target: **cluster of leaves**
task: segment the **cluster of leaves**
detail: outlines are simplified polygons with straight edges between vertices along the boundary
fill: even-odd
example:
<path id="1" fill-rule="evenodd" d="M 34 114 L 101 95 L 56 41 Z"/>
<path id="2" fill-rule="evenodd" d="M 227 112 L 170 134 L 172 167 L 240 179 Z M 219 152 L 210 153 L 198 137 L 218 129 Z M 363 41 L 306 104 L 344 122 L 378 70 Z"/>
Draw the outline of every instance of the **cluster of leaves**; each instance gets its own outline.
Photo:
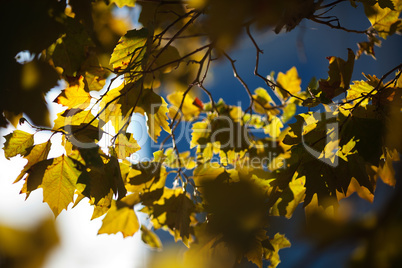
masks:
<path id="1" fill-rule="evenodd" d="M 154 248 L 161 248 L 161 242 L 152 230 L 139 222 L 133 206 L 142 204 L 142 212 L 147 214 L 153 229 L 165 229 L 190 248 L 184 260 L 205 267 L 228 267 L 247 259 L 262 268 L 264 260 L 270 260 L 270 267 L 275 267 L 280 263 L 278 250 L 291 245 L 285 236 L 269 229 L 272 216 L 290 217 L 301 202 L 308 209 L 336 210 L 339 201 L 354 192 L 372 202 L 378 176 L 389 185 L 395 185 L 393 164 L 401 152 L 402 64 L 380 77 L 365 75 L 365 81 L 351 81 L 355 58 L 364 53 L 374 56 L 374 46 L 391 34 L 401 31 L 401 1 L 362 1 L 372 26 L 366 31 L 348 30 L 316 13 L 335 4 L 323 5 L 322 1 L 270 1 L 265 4 L 260 1 L 140 1 L 142 9 L 139 21 L 144 28 L 129 30 L 123 35 L 111 15 L 112 6 L 134 6 L 134 1 L 70 1 L 66 4 L 55 0 L 43 1 L 40 6 L 23 0 L 10 3 L 39 9 L 41 13 L 35 14 L 35 26 L 31 24 L 29 16 L 18 22 L 33 28 L 26 30 L 32 42 L 20 42 L 23 46 L 10 46 L 5 57 L 15 69 L 19 77 L 9 77 L 1 88 L 7 98 L 1 101 L 0 125 L 5 126 L 7 120 L 15 124 L 24 112 L 36 125 L 46 125 L 43 95 L 61 78 L 68 84 L 54 101 L 65 108 L 50 127 L 34 127 L 39 131 L 52 131 L 51 139 L 36 145 L 33 134 L 17 130 L 5 136 L 4 152 L 7 159 L 20 155 L 28 161 L 16 181 L 25 180 L 21 193 L 29 194 L 39 188 L 43 188 L 43 199 L 57 216 L 72 203 L 76 205 L 86 198 L 94 208 L 92 219 L 105 215 L 99 233 L 122 233 L 125 238 L 141 230 L 143 241 Z M 347 59 L 329 57 L 328 78 L 313 81 L 303 91 L 296 67 L 277 75 L 263 76 L 258 71 L 259 57 L 262 52 L 250 31 L 251 27 L 293 30 L 303 18 L 335 28 L 367 34 L 369 41 L 360 43 L 357 55 L 349 48 Z M 215 102 L 203 84 L 215 59 L 228 59 L 235 76 L 250 96 L 250 105 L 243 111 L 241 107 L 228 105 L 222 100 Z M 256 49 L 255 74 L 268 85 L 252 92 L 237 72 L 235 61 L 227 52 L 244 30 Z M 146 116 L 149 137 L 156 143 L 161 135 L 166 135 L 152 161 L 132 163 L 127 159 L 141 148 L 129 130 L 134 113 Z M 192 134 L 189 151 L 180 152 L 175 135 L 182 121 L 191 122 Z M 54 135 L 62 135 L 63 154 L 54 158 L 48 158 Z M 34 60 L 24 64 L 16 63 L 12 58 L 23 49 L 38 54 Z M 210 97 L 205 104 L 192 94 L 196 87 Z M 170 107 L 158 91 L 161 87 L 175 89 L 167 97 Z M 44 24 L 55 25 L 43 38 L 38 38 Z M 112 140 L 110 148 L 100 148 L 99 141 L 104 138 Z M 20 96 L 35 105 L 15 105 L 16 97 L 20 103 Z M 112 82 L 120 77 L 124 80 L 120 86 L 112 87 Z M 326 113 L 309 111 L 317 106 L 326 108 Z M 106 79 L 111 72 L 116 76 L 107 84 Z M 100 99 L 92 94 L 103 89 Z M 169 139 L 173 140 L 171 148 L 164 146 Z M 170 188 L 169 175 L 174 179 Z M 293 117 L 295 122 L 285 126 Z M 302 109 L 309 112 L 295 114 Z"/>

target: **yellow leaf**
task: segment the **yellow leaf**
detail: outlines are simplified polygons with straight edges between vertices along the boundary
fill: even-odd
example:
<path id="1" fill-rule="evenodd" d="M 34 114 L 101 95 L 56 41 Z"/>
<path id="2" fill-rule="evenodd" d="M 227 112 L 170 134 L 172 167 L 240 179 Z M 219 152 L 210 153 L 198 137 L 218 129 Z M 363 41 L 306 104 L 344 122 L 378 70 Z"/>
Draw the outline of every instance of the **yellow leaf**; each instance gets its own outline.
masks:
<path id="1" fill-rule="evenodd" d="M 143 225 L 141 227 L 141 238 L 143 242 L 149 246 L 154 249 L 162 249 L 162 243 L 157 235 L 153 232 L 147 228 Z"/>
<path id="2" fill-rule="evenodd" d="M 47 142 L 36 145 L 30 150 L 29 154 L 25 157 L 28 161 L 28 163 L 26 164 L 21 172 L 17 178 L 14 182 L 15 183 L 21 180 L 24 176 L 30 169 L 33 165 L 37 163 L 46 159 L 50 150 L 51 144 L 50 140 L 47 141 Z"/>
<path id="3" fill-rule="evenodd" d="M 94 119 L 94 115 L 89 111 L 83 111 L 79 109 L 78 110 L 74 109 L 72 109 L 57 114 L 57 118 L 54 121 L 53 131 L 54 130 L 59 130 L 64 128 L 64 127 L 69 125 L 74 126 L 78 126 L 82 124 L 88 124 L 90 121 L 92 126 L 96 128 L 98 127 L 98 120 L 91 121 Z"/>
<path id="4" fill-rule="evenodd" d="M 193 118 L 198 116 L 200 112 L 200 108 L 193 104 L 195 99 L 188 94 L 186 96 L 183 103 L 181 110 L 179 110 L 180 105 L 183 99 L 183 93 L 181 92 L 175 92 L 168 95 L 167 98 L 170 103 L 174 105 L 173 114 L 174 117 L 176 113 L 176 112 L 184 114 L 183 115 L 185 120 L 188 121 L 193 119 Z M 178 119 L 178 116 L 176 116 L 176 119 Z"/>
<path id="5" fill-rule="evenodd" d="M 82 171 L 77 170 L 73 161 L 68 157 L 63 155 L 53 159 L 52 163 L 47 167 L 44 173 L 43 179 L 40 187 L 43 188 L 43 199 L 49 206 L 52 210 L 56 217 L 64 209 L 66 209 L 69 204 L 74 201 L 74 192 L 76 188 L 77 180 Z"/>
<path id="6" fill-rule="evenodd" d="M 114 3 L 120 8 L 124 7 L 125 6 L 132 7 L 136 6 L 135 5 L 136 0 L 110 0 L 110 3 Z"/>
<path id="7" fill-rule="evenodd" d="M 350 89 L 347 92 L 347 99 L 348 101 L 353 100 L 360 101 L 360 99 L 356 99 L 361 97 L 365 96 L 363 95 L 369 93 L 374 87 L 368 83 L 364 81 L 353 81 L 353 85 L 350 85 Z M 366 98 L 360 105 L 364 107 L 368 104 L 369 98 Z"/>
<path id="8" fill-rule="evenodd" d="M 138 195 L 135 195 L 134 198 L 132 196 L 128 196 L 119 201 L 113 201 L 112 205 L 102 222 L 102 225 L 97 234 L 115 234 L 119 232 L 123 233 L 123 237 L 131 236 L 135 234 L 139 229 L 139 223 L 133 207 L 136 203 L 140 202 Z"/>
<path id="9" fill-rule="evenodd" d="M 273 106 L 275 104 L 271 97 L 268 93 L 264 88 L 257 88 L 253 97 L 255 99 L 254 104 L 254 109 L 257 113 L 264 114 L 266 113 L 266 109 L 264 108 L 269 108 Z"/>
<path id="10" fill-rule="evenodd" d="M 291 245 L 289 241 L 285 236 L 278 233 L 275 235 L 273 239 L 270 239 L 270 243 L 273 247 L 275 251 L 269 250 L 264 248 L 264 252 L 265 258 L 270 260 L 271 264 L 267 267 L 270 268 L 274 268 L 278 266 L 281 261 L 280 260 L 279 255 L 278 253 L 280 249 L 290 247 Z"/>
<path id="11" fill-rule="evenodd" d="M 146 44 L 148 36 L 148 29 L 143 28 L 139 30 L 134 29 L 129 31 L 122 37 L 120 39 L 118 43 L 114 49 L 110 59 L 110 64 L 112 64 L 115 70 L 130 68 L 130 71 L 141 71 L 142 67 L 142 61 L 146 51 Z"/>
<path id="12" fill-rule="evenodd" d="M 89 106 L 91 99 L 91 97 L 89 93 L 85 91 L 84 77 L 83 79 L 82 75 L 79 79 L 78 84 L 73 85 L 63 90 L 61 94 L 55 99 L 55 102 L 71 109 L 85 109 Z"/>
<path id="13" fill-rule="evenodd" d="M 11 133 L 3 137 L 6 139 L 6 140 L 3 148 L 5 157 L 8 159 L 15 156 L 19 154 L 22 155 L 26 155 L 28 152 L 28 148 L 32 146 L 34 142 L 34 138 L 32 134 L 20 130 L 16 130 Z"/>
<path id="14" fill-rule="evenodd" d="M 392 10 L 387 7 L 382 9 L 378 3 L 371 6 L 367 4 L 365 7 L 365 12 L 367 17 L 375 30 L 378 32 L 379 36 L 385 39 L 390 35 L 392 35 L 397 30 L 401 31 L 401 20 L 398 18 L 402 10 L 402 0 L 391 0 L 396 10 Z M 399 23 L 399 28 L 398 26 Z"/>
<path id="15" fill-rule="evenodd" d="M 160 135 L 162 129 L 169 133 L 171 132 L 169 125 L 167 120 L 168 120 L 167 114 L 169 111 L 167 107 L 167 104 L 163 98 L 151 90 L 146 90 L 145 94 L 142 96 L 141 101 L 140 107 L 144 110 L 147 115 L 148 135 L 157 143 L 157 139 Z"/>
<path id="16" fill-rule="evenodd" d="M 133 133 L 128 133 L 126 134 L 130 137 L 128 139 L 127 136 L 123 134 L 119 134 L 116 140 L 115 145 L 115 149 L 114 149 L 119 159 L 124 159 L 134 153 L 141 149 L 137 142 L 133 137 Z"/>
<path id="17" fill-rule="evenodd" d="M 296 67 L 292 67 L 292 68 L 288 70 L 285 74 L 281 72 L 278 73 L 277 81 L 281 86 L 283 88 L 289 92 L 294 95 L 300 92 L 301 90 L 301 80 L 298 74 Z M 287 99 L 290 95 L 286 92 L 279 88 L 279 92 L 283 99 Z"/>
<path id="18" fill-rule="evenodd" d="M 265 134 L 269 134 L 272 138 L 276 138 L 279 137 L 280 133 L 281 133 L 280 129 L 283 127 L 283 123 L 281 121 L 278 117 L 274 116 L 271 121 L 269 125 L 265 127 L 264 128 L 264 132 Z"/>

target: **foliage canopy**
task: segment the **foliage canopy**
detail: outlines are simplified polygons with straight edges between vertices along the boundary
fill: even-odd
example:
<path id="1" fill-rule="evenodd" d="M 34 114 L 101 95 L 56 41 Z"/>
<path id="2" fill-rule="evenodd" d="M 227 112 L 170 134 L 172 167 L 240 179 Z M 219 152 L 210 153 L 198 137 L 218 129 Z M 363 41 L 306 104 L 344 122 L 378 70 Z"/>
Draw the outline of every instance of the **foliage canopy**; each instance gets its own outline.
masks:
<path id="1" fill-rule="evenodd" d="M 321 246 L 352 237 L 365 240 L 364 254 L 354 261 L 356 265 L 373 262 L 379 267 L 391 263 L 398 257 L 387 251 L 383 259 L 373 249 L 375 243 L 385 244 L 380 235 L 388 225 L 400 231 L 401 217 L 385 213 L 369 226 L 361 218 L 341 222 L 334 216 L 341 200 L 355 193 L 372 203 L 378 178 L 393 187 L 397 183 L 393 162 L 398 161 L 402 148 L 402 63 L 383 74 L 364 74 L 365 80 L 351 81 L 355 63 L 363 53 L 375 57 L 374 49 L 391 35 L 402 32 L 401 14 L 402 0 L 358 0 L 326 2 L 320 0 L 220 1 L 198 0 L 106 0 L 34 1 L 17 0 L 4 3 L 2 25 L 14 20 L 15 24 L 3 34 L 10 39 L 2 51 L 7 71 L 1 73 L 0 127 L 28 123 L 36 133 L 16 130 L 6 135 L 3 150 L 7 159 L 20 155 L 28 161 L 16 181 L 25 181 L 21 192 L 27 195 L 39 188 L 43 188 L 43 198 L 56 216 L 70 205 L 86 200 L 94 207 L 92 219 L 105 215 L 99 233 L 122 233 L 125 238 L 141 231 L 143 241 L 153 248 L 161 248 L 162 244 L 153 230 L 165 229 L 189 248 L 182 262 L 193 267 L 229 267 L 249 261 L 261 268 L 266 260 L 274 268 L 280 263 L 278 251 L 291 245 L 286 237 L 272 229 L 270 223 L 273 217 L 290 217 L 302 202 L 309 220 L 306 227 Z M 303 19 L 363 37 L 356 52 L 348 48 L 346 58 L 328 57 L 328 77 L 312 79 L 307 88 L 302 88 L 301 79 L 295 66 L 284 73 L 262 73 L 259 69 L 261 50 L 253 32 L 272 30 L 277 33 L 292 31 Z M 206 82 L 216 61 L 230 62 L 234 75 L 249 96 L 249 105 L 245 107 L 230 105 L 221 100 L 214 100 Z M 255 46 L 255 75 L 266 85 L 253 91 L 239 73 L 235 59 L 230 56 L 231 50 L 241 38 L 246 39 Z M 141 147 L 131 129 L 135 114 L 146 116 L 148 136 L 160 148 L 153 153 L 153 158 L 134 162 L 129 160 Z M 329 15 L 335 4 L 353 9 L 361 5 L 371 26 L 367 30 L 346 29 L 336 17 Z M 50 123 L 44 96 L 61 79 L 64 88 L 54 102 L 66 108 Z M 130 23 L 115 15 L 122 9 L 130 10 L 136 5 L 142 6 L 138 21 L 142 26 L 130 30 Z M 55 135 L 62 135 L 63 154 L 53 158 L 48 157 Z M 400 209 L 401 190 L 396 186 L 393 202 L 383 211 Z M 134 208 L 139 203 L 151 224 L 147 226 L 139 221 Z M 43 143 L 35 143 L 34 135 L 39 132 L 51 132 L 49 140 Z M 180 130 L 186 121 L 192 137 L 181 143 Z M 15 21 L 7 10 L 20 10 L 19 20 Z M 29 51 L 31 59 L 15 59 L 23 51 Z M 110 141 L 108 148 L 100 147 L 102 139 Z M 209 101 L 203 102 L 196 93 L 208 96 Z M 333 234 L 323 229 L 320 225 L 330 226 Z M 393 245 L 402 250 L 401 242 L 392 241 Z M 166 97 L 162 97 L 162 90 L 171 90 Z M 265 135 L 254 135 L 254 130 L 259 130 Z M 120 86 L 112 82 L 122 79 Z"/>

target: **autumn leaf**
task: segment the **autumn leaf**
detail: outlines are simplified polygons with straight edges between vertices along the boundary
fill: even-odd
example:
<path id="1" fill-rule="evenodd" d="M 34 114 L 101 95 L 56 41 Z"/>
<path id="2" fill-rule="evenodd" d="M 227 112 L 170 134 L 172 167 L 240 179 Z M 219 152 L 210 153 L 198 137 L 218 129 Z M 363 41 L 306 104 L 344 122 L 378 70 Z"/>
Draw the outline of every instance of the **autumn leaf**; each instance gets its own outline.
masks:
<path id="1" fill-rule="evenodd" d="M 114 49 L 109 62 L 115 70 L 130 68 L 130 71 L 140 71 L 142 68 L 142 60 L 145 55 L 146 51 L 146 47 L 145 47 L 148 37 L 149 31 L 145 28 L 138 30 L 131 30 L 126 33 L 123 37 L 121 37 L 118 43 Z"/>
<path id="2" fill-rule="evenodd" d="M 152 206 L 152 217 L 155 229 L 161 228 L 165 226 L 169 228 L 173 234 L 176 241 L 180 239 L 188 246 L 188 240 L 190 236 L 191 228 L 190 226 L 192 213 L 195 213 L 195 206 L 192 200 L 180 189 L 172 190 L 174 189 L 165 189 L 164 193 L 161 199 L 156 204 Z"/>
<path id="3" fill-rule="evenodd" d="M 172 104 L 173 104 L 175 108 L 174 109 L 173 116 L 177 113 L 182 113 L 184 117 L 184 119 L 188 121 L 198 116 L 200 112 L 200 108 L 193 104 L 195 100 L 192 96 L 188 94 L 186 95 L 182 106 L 180 111 L 179 108 L 184 97 L 182 92 L 173 92 L 167 96 L 168 101 Z"/>
<path id="4" fill-rule="evenodd" d="M 28 193 L 36 187 L 30 187 L 29 185 L 33 183 L 37 187 L 43 188 L 43 201 L 47 203 L 56 217 L 58 216 L 63 209 L 67 209 L 67 206 L 74 201 L 74 193 L 77 187 L 77 180 L 81 172 L 75 166 L 74 161 L 67 156 L 63 155 L 59 157 L 42 161 L 37 163 L 30 168 L 28 177 L 26 179 Z"/>
<path id="5" fill-rule="evenodd" d="M 123 237 L 132 236 L 139 230 L 140 226 L 138 219 L 134 210 L 134 205 L 140 201 L 138 195 L 133 194 L 133 195 L 128 196 L 119 201 L 112 201 L 111 207 L 102 221 L 102 225 L 97 234 L 115 234 L 121 231 Z"/>
<path id="6" fill-rule="evenodd" d="M 124 7 L 125 6 L 130 7 L 134 7 L 135 5 L 136 0 L 110 0 L 110 3 L 114 3 L 120 8 Z"/>
<path id="7" fill-rule="evenodd" d="M 355 56 L 352 50 L 348 48 L 348 57 L 346 61 L 340 58 L 332 56 L 327 58 L 329 61 L 329 69 L 328 73 L 329 77 L 325 80 L 323 79 L 319 80 L 319 90 L 320 88 L 325 95 L 320 97 L 324 103 L 326 103 L 333 98 L 344 92 L 349 88 L 349 84 L 352 76 L 354 66 Z"/>
<path id="8" fill-rule="evenodd" d="M 141 238 L 143 242 L 149 246 L 154 249 L 162 249 L 162 243 L 157 235 L 153 232 L 147 228 L 143 225 L 141 227 Z"/>
<path id="9" fill-rule="evenodd" d="M 254 106 L 255 111 L 261 114 L 263 114 L 267 113 L 266 109 L 271 107 L 275 105 L 275 103 L 271 97 L 265 89 L 261 88 L 257 88 L 253 97 L 255 99 Z M 270 112 L 274 112 L 276 110 L 270 110 Z"/>
<path id="10" fill-rule="evenodd" d="M 171 132 L 169 125 L 167 120 L 168 120 L 167 114 L 169 111 L 167 107 L 167 104 L 163 98 L 151 90 L 146 90 L 146 91 L 141 98 L 139 113 L 142 109 L 147 115 L 148 134 L 156 143 L 162 129 L 169 133 Z"/>
<path id="11" fill-rule="evenodd" d="M 62 105 L 67 107 L 70 109 L 79 109 L 83 110 L 87 108 L 88 107 L 90 103 L 91 97 L 89 93 L 85 91 L 85 87 L 84 80 L 83 76 L 80 76 L 80 77 L 77 84 L 74 84 L 63 90 L 61 93 L 54 101 L 55 102 Z"/>
<path id="12" fill-rule="evenodd" d="M 278 266 L 281 261 L 280 260 L 279 253 L 278 253 L 280 249 L 286 248 L 291 246 L 290 242 L 289 241 L 284 235 L 278 233 L 276 234 L 275 234 L 274 238 L 269 241 L 272 246 L 273 246 L 274 250 L 264 249 L 264 255 L 265 258 L 270 260 L 270 263 L 269 268 L 274 268 Z"/>
<path id="13" fill-rule="evenodd" d="M 384 1 L 379 2 L 374 5 L 369 5 L 364 3 L 365 11 L 366 15 L 374 29 L 378 32 L 378 35 L 384 39 L 393 34 L 402 30 L 401 21 L 399 17 L 402 10 L 402 1 L 398 0 L 392 0 L 393 9 L 388 6 L 381 5 Z"/>
<path id="14" fill-rule="evenodd" d="M 134 153 L 141 149 L 137 142 L 133 137 L 133 133 L 127 133 L 126 135 L 122 134 L 119 134 L 116 139 L 115 144 L 114 150 L 116 154 L 119 159 L 124 159 Z"/>
<path id="15" fill-rule="evenodd" d="M 15 183 L 21 180 L 29 171 L 32 166 L 39 162 L 47 159 L 50 149 L 51 145 L 51 141 L 49 139 L 47 142 L 35 145 L 30 151 L 29 154 L 24 157 L 28 160 L 28 163 L 26 164 L 21 172 L 17 178 L 14 182 Z"/>
<path id="16" fill-rule="evenodd" d="M 281 87 L 278 87 L 279 92 L 283 99 L 290 97 L 289 92 L 294 95 L 295 95 L 301 91 L 301 80 L 298 74 L 296 67 L 292 67 L 292 68 L 288 70 L 285 74 L 281 72 L 278 73 L 277 82 Z M 282 90 L 282 88 L 286 90 L 286 91 Z"/>
<path id="17" fill-rule="evenodd" d="M 8 159 L 15 156 L 19 154 L 23 156 L 25 156 L 30 151 L 28 149 L 33 145 L 34 141 L 34 135 L 20 130 L 14 130 L 13 132 L 3 137 L 6 139 L 6 140 L 3 148 L 5 157 Z"/>

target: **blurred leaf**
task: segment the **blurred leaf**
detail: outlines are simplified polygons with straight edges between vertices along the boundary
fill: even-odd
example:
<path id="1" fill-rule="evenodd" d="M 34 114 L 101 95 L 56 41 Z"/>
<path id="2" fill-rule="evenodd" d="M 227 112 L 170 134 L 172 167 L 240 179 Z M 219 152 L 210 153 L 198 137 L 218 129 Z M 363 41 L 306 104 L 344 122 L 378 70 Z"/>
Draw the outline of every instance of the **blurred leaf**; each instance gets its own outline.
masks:
<path id="1" fill-rule="evenodd" d="M 143 225 L 141 227 L 141 238 L 143 242 L 149 246 L 154 249 L 162 249 L 162 243 L 159 238 L 155 233 L 148 229 Z"/>
<path id="2" fill-rule="evenodd" d="M 280 260 L 279 255 L 278 253 L 280 249 L 286 248 L 291 246 L 290 242 L 289 241 L 285 236 L 278 233 L 276 234 L 275 234 L 274 238 L 269 241 L 272 246 L 273 246 L 274 250 L 270 250 L 264 249 L 264 254 L 266 259 L 269 259 L 271 263 L 269 267 L 270 268 L 274 268 L 278 266 L 281 261 Z"/>
<path id="3" fill-rule="evenodd" d="M 21 229 L 1 224 L 0 227 L 0 247 L 1 263 L 2 267 L 25 268 L 38 268 L 43 267 L 53 251 L 60 242 L 54 220 L 50 219 L 46 219 L 41 221 L 37 226 L 27 229 Z"/>
<path id="4" fill-rule="evenodd" d="M 125 7 L 124 6 L 132 7 L 136 6 L 135 5 L 136 0 L 107 0 L 111 3 L 115 3 L 119 8 Z"/>

